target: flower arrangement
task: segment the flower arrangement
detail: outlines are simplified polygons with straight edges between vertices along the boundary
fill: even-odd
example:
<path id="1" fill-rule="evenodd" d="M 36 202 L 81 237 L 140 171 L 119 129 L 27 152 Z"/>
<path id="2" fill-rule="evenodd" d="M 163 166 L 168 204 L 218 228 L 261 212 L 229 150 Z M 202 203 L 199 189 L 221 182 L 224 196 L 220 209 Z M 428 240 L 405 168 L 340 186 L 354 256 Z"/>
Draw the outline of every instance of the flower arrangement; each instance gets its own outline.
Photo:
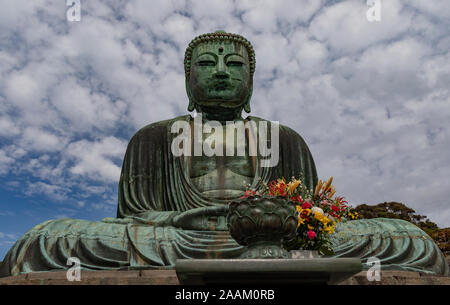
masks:
<path id="1" fill-rule="evenodd" d="M 291 202 L 296 205 L 298 221 L 297 234 L 295 238 L 287 242 L 283 246 L 288 250 L 316 250 L 322 255 L 332 255 L 333 251 L 331 247 L 329 238 L 335 231 L 337 223 L 347 219 L 358 219 L 358 213 L 352 210 L 347 201 L 342 197 L 335 196 L 336 191 L 332 184 L 333 176 L 326 182 L 320 180 L 316 186 L 314 191 L 307 188 L 303 183 L 301 177 L 297 179 L 293 177 L 288 183 L 282 178 L 270 182 L 268 185 L 263 183 L 264 187 L 263 192 L 258 192 L 249 188 L 242 198 L 251 196 L 260 195 L 279 196 L 284 197 Z"/>

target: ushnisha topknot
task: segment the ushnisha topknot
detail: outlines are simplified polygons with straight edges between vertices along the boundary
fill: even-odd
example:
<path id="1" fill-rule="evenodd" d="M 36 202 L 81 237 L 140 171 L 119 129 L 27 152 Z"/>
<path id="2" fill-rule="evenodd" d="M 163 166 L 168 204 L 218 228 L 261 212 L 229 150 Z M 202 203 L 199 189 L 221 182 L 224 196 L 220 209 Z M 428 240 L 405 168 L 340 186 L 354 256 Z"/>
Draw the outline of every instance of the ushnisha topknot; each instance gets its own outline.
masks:
<path id="1" fill-rule="evenodd" d="M 240 43 L 246 48 L 249 55 L 250 72 L 250 76 L 252 77 L 255 69 L 255 53 L 253 47 L 249 41 L 244 37 L 240 35 L 232 33 L 228 33 L 224 31 L 218 31 L 211 33 L 201 34 L 193 39 L 189 44 L 185 51 L 184 64 L 186 79 L 189 79 L 191 64 L 192 53 L 194 49 L 198 44 L 211 41 L 222 41 L 226 40 L 233 41 Z"/>

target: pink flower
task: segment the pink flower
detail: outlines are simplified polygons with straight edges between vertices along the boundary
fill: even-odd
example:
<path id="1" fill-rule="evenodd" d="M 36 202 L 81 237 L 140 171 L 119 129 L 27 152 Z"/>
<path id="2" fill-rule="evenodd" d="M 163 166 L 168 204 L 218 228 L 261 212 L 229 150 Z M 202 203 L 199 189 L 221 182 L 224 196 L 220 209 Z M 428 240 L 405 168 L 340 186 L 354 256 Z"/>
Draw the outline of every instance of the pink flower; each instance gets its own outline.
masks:
<path id="1" fill-rule="evenodd" d="M 256 191 L 252 190 L 246 190 L 244 196 L 240 197 L 240 199 L 242 199 L 252 196 L 256 195 Z"/>
<path id="2" fill-rule="evenodd" d="M 307 234 L 309 239 L 311 240 L 315 238 L 316 234 L 314 231 L 310 230 L 307 232 Z"/>
<path id="3" fill-rule="evenodd" d="M 322 200 L 320 203 L 320 205 L 327 206 L 331 204 L 326 200 Z"/>

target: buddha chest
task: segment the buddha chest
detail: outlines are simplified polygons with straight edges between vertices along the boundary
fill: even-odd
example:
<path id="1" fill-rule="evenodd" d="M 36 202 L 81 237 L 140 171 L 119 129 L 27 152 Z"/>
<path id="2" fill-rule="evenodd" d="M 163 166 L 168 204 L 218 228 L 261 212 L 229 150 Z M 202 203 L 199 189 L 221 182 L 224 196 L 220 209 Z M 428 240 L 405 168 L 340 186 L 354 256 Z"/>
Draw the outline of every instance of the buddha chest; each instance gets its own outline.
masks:
<path id="1" fill-rule="evenodd" d="M 206 142 L 214 150 L 218 144 L 223 150 L 222 155 L 216 154 L 208 156 L 204 153 L 199 156 L 194 156 L 190 157 L 189 166 L 189 174 L 193 183 L 202 194 L 211 198 L 225 199 L 234 198 L 241 196 L 248 186 L 252 184 L 254 177 L 255 170 L 254 159 L 249 155 L 248 144 L 248 132 L 241 139 L 235 134 L 227 137 L 226 128 L 223 126 L 222 131 L 223 137 L 215 137 L 211 141 L 211 134 L 203 134 L 202 140 L 202 145 Z M 227 148 L 234 148 L 234 153 L 227 152 Z M 245 152 L 244 155 L 238 155 L 238 151 Z"/>

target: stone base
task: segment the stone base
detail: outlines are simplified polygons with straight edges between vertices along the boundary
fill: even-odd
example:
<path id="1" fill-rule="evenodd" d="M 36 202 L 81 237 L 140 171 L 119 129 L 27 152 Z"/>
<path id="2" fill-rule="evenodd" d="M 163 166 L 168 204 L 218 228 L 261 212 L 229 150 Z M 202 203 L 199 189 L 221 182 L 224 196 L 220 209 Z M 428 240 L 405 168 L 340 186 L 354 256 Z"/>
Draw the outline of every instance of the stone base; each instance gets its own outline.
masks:
<path id="1" fill-rule="evenodd" d="M 305 259 L 182 259 L 176 261 L 176 272 L 181 283 L 194 285 L 211 284 L 252 284 L 270 284 L 274 283 L 281 284 L 336 284 L 348 278 L 362 270 L 362 265 L 360 259 L 352 258 L 307 258 Z"/>
<path id="2" fill-rule="evenodd" d="M 175 270 L 142 270 L 138 271 L 81 271 L 81 282 L 70 282 L 66 280 L 66 271 L 39 272 L 10 277 L 0 278 L 0 285 L 179 285 L 180 283 L 177 277 Z M 450 285 L 450 277 L 426 275 L 417 272 L 397 271 L 381 271 L 381 282 L 369 282 L 366 276 L 366 272 L 363 271 L 338 284 L 341 285 Z"/>
<path id="3" fill-rule="evenodd" d="M 363 271 L 338 284 L 340 285 L 450 285 L 450 277 L 446 276 L 440 276 L 418 273 L 420 272 L 400 271 L 394 271 L 391 270 L 387 271 L 381 271 L 380 277 L 380 281 L 368 281 L 366 271 Z"/>
<path id="4" fill-rule="evenodd" d="M 178 285 L 180 284 L 176 274 L 175 270 L 143 270 L 121 271 L 87 271 L 81 270 L 81 281 L 74 281 L 72 282 L 67 280 L 67 271 L 61 271 L 37 272 L 15 276 L 0 278 L 0 285 Z"/>

